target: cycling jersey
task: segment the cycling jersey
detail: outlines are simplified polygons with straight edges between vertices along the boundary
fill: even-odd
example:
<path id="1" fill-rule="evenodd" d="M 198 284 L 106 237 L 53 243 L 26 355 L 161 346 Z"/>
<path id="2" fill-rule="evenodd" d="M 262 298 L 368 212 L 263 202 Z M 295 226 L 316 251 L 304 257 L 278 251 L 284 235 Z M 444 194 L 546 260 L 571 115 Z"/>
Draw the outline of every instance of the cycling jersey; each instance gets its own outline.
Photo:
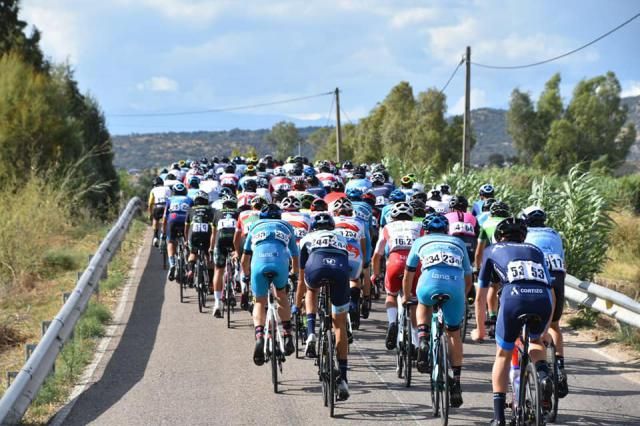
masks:
<path id="1" fill-rule="evenodd" d="M 472 215 L 477 216 L 478 216 L 482 213 L 482 209 L 484 202 L 483 200 L 478 200 L 474 202 L 472 208 Z"/>
<path id="2" fill-rule="evenodd" d="M 305 213 L 292 211 L 287 213 L 286 211 L 282 213 L 282 219 L 290 224 L 293 228 L 297 243 L 308 233 L 311 226 L 311 219 L 309 215 Z"/>
<path id="3" fill-rule="evenodd" d="M 226 261 L 229 251 L 233 251 L 233 238 L 235 233 L 236 225 L 238 217 L 238 213 L 236 209 L 225 209 L 215 210 L 213 221 L 213 227 L 216 231 L 216 235 L 214 251 L 214 260 L 216 267 L 221 268 L 225 266 Z"/>
<path id="4" fill-rule="evenodd" d="M 343 236 L 347 242 L 347 249 L 349 253 L 350 279 L 354 280 L 358 279 L 361 275 L 363 263 L 363 257 L 361 240 L 365 239 L 365 232 L 364 227 L 355 217 L 339 216 L 334 217 L 335 225 L 335 230 Z"/>
<path id="5" fill-rule="evenodd" d="M 429 206 L 433 208 L 436 212 L 441 214 L 445 214 L 449 212 L 449 204 L 442 201 L 432 200 L 427 200 L 425 203 L 426 206 Z"/>
<path id="6" fill-rule="evenodd" d="M 272 201 L 272 197 L 271 194 L 268 189 L 269 188 L 257 188 L 256 193 L 259 196 L 265 199 L 269 203 L 273 202 Z"/>
<path id="7" fill-rule="evenodd" d="M 244 238 L 247 234 L 250 226 L 259 219 L 259 215 L 260 211 L 256 210 L 247 210 L 240 213 L 238 219 L 236 226 L 236 230 L 241 232 L 241 233 Z"/>
<path id="8" fill-rule="evenodd" d="M 353 214 L 357 219 L 361 221 L 365 231 L 365 235 L 366 247 L 367 254 L 364 260 L 364 265 L 369 264 L 372 256 L 373 247 L 372 246 L 372 236 L 373 216 L 373 212 L 371 206 L 365 202 L 361 201 L 352 201 L 353 209 L 354 213 Z"/>
<path id="9" fill-rule="evenodd" d="M 479 227 L 476 219 L 472 214 L 467 212 L 454 211 L 448 213 L 445 215 L 449 222 L 449 234 L 460 238 L 465 243 L 471 261 L 473 264 L 475 257 L 475 252 L 477 244 L 477 239 L 479 232 Z"/>
<path id="10" fill-rule="evenodd" d="M 290 178 L 283 176 L 274 176 L 269 183 L 270 188 L 270 192 L 275 192 L 281 189 L 287 191 L 291 190 L 292 182 Z"/>
<path id="11" fill-rule="evenodd" d="M 416 193 L 416 190 L 412 188 L 406 188 L 402 187 L 398 189 L 405 194 L 408 199 Z"/>
<path id="12" fill-rule="evenodd" d="M 408 271 L 416 271 L 420 262 L 422 273 L 417 286 L 417 294 L 419 302 L 430 307 L 435 304 L 431 297 L 437 294 L 448 294 L 450 298 L 443 305 L 443 311 L 444 321 L 448 328 L 452 330 L 456 329 L 462 321 L 464 313 L 464 306 L 466 302 L 465 291 L 465 276 L 471 275 L 472 271 L 468 254 L 465 245 L 456 237 L 443 234 L 428 234 L 415 241 L 408 256 L 406 267 Z"/>
<path id="13" fill-rule="evenodd" d="M 194 200 L 197 194 L 200 190 L 201 189 L 195 188 L 190 188 L 189 190 L 188 188 L 187 197 L 188 197 L 193 200 Z"/>
<path id="14" fill-rule="evenodd" d="M 496 227 L 504 218 L 490 215 L 482 224 L 480 229 L 479 240 L 477 241 L 485 243 L 487 246 L 496 242 L 494 236 Z"/>
<path id="15" fill-rule="evenodd" d="M 299 255 L 299 251 L 291 225 L 282 220 L 260 219 L 251 226 L 244 244 L 244 253 L 251 256 L 251 284 L 254 297 L 264 297 L 268 294 L 269 286 L 269 280 L 264 274 L 274 274 L 272 280 L 277 289 L 282 289 L 287 285 L 290 257 Z"/>
<path id="16" fill-rule="evenodd" d="M 232 173 L 222 173 L 224 174 L 220 175 L 219 181 L 221 186 L 232 186 L 237 187 L 238 182 L 238 178 L 236 174 Z"/>
<path id="17" fill-rule="evenodd" d="M 184 232 L 184 226 L 189 212 L 193 204 L 192 200 L 186 196 L 180 195 L 172 196 L 167 199 L 166 203 L 164 216 L 167 223 L 167 241 L 174 241 L 176 237 L 183 236 Z"/>
<path id="18" fill-rule="evenodd" d="M 421 224 L 411 221 L 401 220 L 388 223 L 382 230 L 377 243 L 375 253 L 383 258 L 387 256 L 385 279 L 385 287 L 388 293 L 392 295 L 397 295 L 402 288 L 402 281 L 406 265 L 406 261 L 412 245 L 423 233 Z M 418 272 L 414 280 L 414 284 L 411 295 L 415 294 L 415 288 L 420 274 Z"/>
<path id="19" fill-rule="evenodd" d="M 259 195 L 255 192 L 242 192 L 237 196 L 238 202 L 237 204 L 239 208 L 246 205 L 250 205 L 251 201 L 252 200 Z"/>
<path id="20" fill-rule="evenodd" d="M 323 172 L 316 175 L 317 179 L 321 182 L 322 186 L 326 188 L 331 186 L 334 182 L 338 180 L 338 179 L 334 174 L 326 172 Z"/>
<path id="21" fill-rule="evenodd" d="M 316 196 L 322 198 L 326 195 L 326 191 L 322 185 L 318 185 L 320 186 L 311 186 L 307 188 L 307 192 L 311 193 L 311 194 Z"/>
<path id="22" fill-rule="evenodd" d="M 166 201 L 171 195 L 171 191 L 167 187 L 163 186 L 159 186 L 152 188 L 149 195 L 148 204 L 149 209 L 152 211 L 152 215 L 153 219 L 158 220 L 163 218 Z"/>
<path id="23" fill-rule="evenodd" d="M 175 185 L 182 182 L 181 181 L 176 179 L 170 179 L 164 181 L 164 186 L 170 189 L 172 189 L 174 185 Z"/>
<path id="24" fill-rule="evenodd" d="M 188 213 L 186 222 L 189 227 L 189 244 L 192 253 L 196 253 L 198 248 L 208 252 L 210 245 L 214 216 L 214 210 L 209 206 L 194 206 Z"/>
<path id="25" fill-rule="evenodd" d="M 240 190 L 244 190 L 244 184 L 248 181 L 250 180 L 257 181 L 257 176 L 244 176 L 239 180 L 238 185 L 238 186 Z"/>
<path id="26" fill-rule="evenodd" d="M 342 192 L 331 192 L 324 196 L 324 200 L 329 206 L 332 202 L 336 201 L 341 198 L 347 198 L 346 193 Z"/>
<path id="27" fill-rule="evenodd" d="M 338 232 L 327 230 L 319 230 L 307 234 L 300 242 L 300 264 L 304 274 L 306 285 L 311 288 L 319 289 L 323 281 L 327 281 L 330 286 L 330 296 L 333 313 L 348 312 L 350 295 L 349 284 L 349 258 L 346 239 Z"/>
<path id="28" fill-rule="evenodd" d="M 345 186 L 345 191 L 349 190 L 350 189 L 358 189 L 364 193 L 368 191 L 372 186 L 371 181 L 367 179 L 360 178 L 358 179 L 352 179 L 347 182 Z"/>
<path id="29" fill-rule="evenodd" d="M 376 198 L 375 206 L 383 206 L 387 204 L 390 191 L 388 187 L 384 186 L 373 186 L 368 192 L 373 194 Z"/>
<path id="30" fill-rule="evenodd" d="M 551 316 L 552 300 L 550 290 L 551 279 L 546 264 L 545 256 L 540 249 L 529 243 L 499 242 L 492 245 L 485 251 L 478 279 L 480 288 L 485 288 L 489 286 L 493 277 L 497 277 L 502 285 L 500 300 L 500 306 L 496 326 L 496 341 L 499 346 L 507 351 L 513 349 L 515 341 L 519 335 L 523 323 L 517 318 L 523 314 L 537 314 L 541 319 L 540 324 L 530 324 L 529 328 L 531 338 L 538 338 L 544 330 Z"/>

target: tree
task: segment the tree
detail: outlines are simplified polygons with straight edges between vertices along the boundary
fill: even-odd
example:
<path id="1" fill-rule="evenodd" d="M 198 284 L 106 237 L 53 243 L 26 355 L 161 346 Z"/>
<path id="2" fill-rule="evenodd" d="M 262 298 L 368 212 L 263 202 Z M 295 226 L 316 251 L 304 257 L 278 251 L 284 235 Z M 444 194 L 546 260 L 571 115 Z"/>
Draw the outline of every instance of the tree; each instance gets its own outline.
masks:
<path id="1" fill-rule="evenodd" d="M 267 136 L 267 140 L 271 143 L 275 150 L 275 156 L 280 159 L 284 159 L 289 156 L 294 154 L 294 151 L 297 146 L 299 137 L 297 128 L 295 127 L 294 123 L 282 121 L 277 123 L 272 127 L 271 132 Z"/>
<path id="2" fill-rule="evenodd" d="M 538 117 L 531 99 L 530 94 L 514 89 L 512 93 L 508 112 L 507 113 L 507 131 L 511 136 L 515 147 L 520 159 L 526 163 L 531 163 L 532 159 L 543 150 L 546 139 L 540 130 Z"/>
<path id="3" fill-rule="evenodd" d="M 545 87 L 538 100 L 537 107 L 537 116 L 540 134 L 545 140 L 547 139 L 553 122 L 562 118 L 564 111 L 562 100 L 559 87 L 561 80 L 560 74 L 556 73 L 546 82 Z"/>
<path id="4" fill-rule="evenodd" d="M 383 156 L 382 128 L 386 113 L 386 107 L 382 104 L 378 104 L 367 117 L 361 119 L 357 127 L 356 136 L 358 142 L 354 147 L 354 155 L 353 159 L 360 163 L 365 162 L 378 162 Z"/>
<path id="5" fill-rule="evenodd" d="M 451 149 L 446 133 L 448 125 L 444 117 L 446 107 L 445 96 L 436 89 L 429 89 L 428 91 L 420 93 L 415 107 L 413 121 L 416 123 L 411 132 L 410 147 L 408 154 L 415 161 L 429 165 L 439 172 L 444 171 L 459 155 L 455 157 L 451 157 Z M 458 141 L 459 146 L 462 141 Z"/>
<path id="6" fill-rule="evenodd" d="M 19 0 L 1 0 L 0 5 L 0 56 L 12 51 L 18 53 L 25 61 L 34 66 L 38 70 L 42 71 L 47 69 L 48 65 L 45 60 L 39 45 L 40 37 L 40 32 L 35 27 L 32 31 L 31 35 L 27 36 L 24 32 L 27 26 L 26 22 L 19 19 Z"/>
<path id="7" fill-rule="evenodd" d="M 547 162 L 546 167 L 555 173 L 564 174 L 579 161 L 577 153 L 575 148 L 579 141 L 578 131 L 574 125 L 568 119 L 562 119 L 552 122 L 550 133 L 546 146 L 546 152 Z"/>
<path id="8" fill-rule="evenodd" d="M 407 149 L 411 130 L 414 126 L 414 118 L 413 111 L 415 107 L 415 101 L 412 88 L 408 83 L 403 81 L 394 87 L 392 89 L 385 99 L 383 103 L 385 107 L 385 115 L 381 130 L 384 156 L 406 159 L 411 157 L 410 153 Z"/>

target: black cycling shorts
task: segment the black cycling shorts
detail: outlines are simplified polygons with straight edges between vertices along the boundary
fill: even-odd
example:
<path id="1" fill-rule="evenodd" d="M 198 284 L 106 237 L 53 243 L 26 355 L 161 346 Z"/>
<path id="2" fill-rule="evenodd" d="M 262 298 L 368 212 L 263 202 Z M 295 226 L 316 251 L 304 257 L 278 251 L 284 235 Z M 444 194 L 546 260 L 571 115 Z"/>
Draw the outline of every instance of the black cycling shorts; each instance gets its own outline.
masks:
<path id="1" fill-rule="evenodd" d="M 559 271 L 551 271 L 550 273 L 553 279 L 552 285 L 554 290 L 556 299 L 554 312 L 552 317 L 552 321 L 555 322 L 559 321 L 562 316 L 563 312 L 565 299 L 564 294 L 565 281 L 566 273 Z"/>
<path id="2" fill-rule="evenodd" d="M 152 214 L 152 218 L 155 220 L 161 220 L 163 217 L 165 209 L 165 205 L 163 204 L 157 204 L 153 207 Z"/>
<path id="3" fill-rule="evenodd" d="M 335 313 L 348 312 L 350 295 L 349 282 L 350 271 L 348 255 L 316 250 L 310 254 L 305 266 L 305 281 L 308 287 L 313 289 L 317 289 L 321 287 L 323 281 L 328 281 L 330 285 L 330 298 L 333 306 L 331 310 Z"/>
<path id="4" fill-rule="evenodd" d="M 226 263 L 227 257 L 229 253 L 233 251 L 233 244 L 232 240 L 225 238 L 223 239 L 218 239 L 215 244 L 214 251 L 214 263 L 217 268 L 224 268 Z"/>
<path id="5" fill-rule="evenodd" d="M 189 244 L 191 253 L 196 254 L 198 249 L 202 249 L 203 251 L 208 252 L 210 247 L 210 242 L 211 234 L 204 232 L 200 232 L 196 233 L 191 233 L 189 237 Z"/>

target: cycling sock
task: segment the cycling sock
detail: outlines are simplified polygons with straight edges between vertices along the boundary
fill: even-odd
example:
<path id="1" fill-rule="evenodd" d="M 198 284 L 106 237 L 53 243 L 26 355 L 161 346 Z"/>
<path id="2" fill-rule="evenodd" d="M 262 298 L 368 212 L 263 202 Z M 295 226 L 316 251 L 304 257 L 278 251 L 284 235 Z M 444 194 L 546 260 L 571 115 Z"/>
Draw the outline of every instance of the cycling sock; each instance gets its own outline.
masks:
<path id="1" fill-rule="evenodd" d="M 496 321 L 497 317 L 497 312 L 489 312 L 489 320 L 494 321 Z"/>
<path id="2" fill-rule="evenodd" d="M 535 366 L 538 373 L 544 373 L 543 375 L 544 377 L 548 376 L 548 365 L 546 361 L 545 360 L 541 360 L 541 361 L 536 362 Z"/>
<path id="3" fill-rule="evenodd" d="M 194 261 L 190 261 L 188 262 L 190 270 L 193 271 L 195 267 L 195 263 L 197 262 Z"/>
<path id="4" fill-rule="evenodd" d="M 157 238 L 158 236 L 158 230 L 156 229 L 154 229 L 154 238 Z"/>
<path id="5" fill-rule="evenodd" d="M 169 260 L 169 263 L 170 267 L 175 267 L 176 260 L 175 256 L 170 256 L 168 260 Z"/>
<path id="6" fill-rule="evenodd" d="M 307 321 L 307 331 L 308 335 L 315 334 L 315 330 L 316 314 L 314 313 L 309 313 L 306 315 Z"/>
<path id="7" fill-rule="evenodd" d="M 215 301 L 219 301 L 220 300 L 222 295 L 222 291 L 214 291 L 214 295 Z"/>
<path id="8" fill-rule="evenodd" d="M 390 324 L 397 322 L 398 310 L 398 308 L 396 307 L 390 307 L 388 308 L 387 309 L 387 313 L 389 325 Z"/>
<path id="9" fill-rule="evenodd" d="M 505 420 L 504 411 L 506 399 L 506 393 L 495 392 L 493 395 L 494 415 L 494 419 L 500 422 L 504 422 Z"/>
<path id="10" fill-rule="evenodd" d="M 558 355 L 556 355 L 556 360 L 557 358 L 558 365 L 560 369 L 564 369 L 565 368 L 564 363 L 564 356 Z"/>
<path id="11" fill-rule="evenodd" d="M 348 382 L 347 378 L 348 364 L 348 360 L 346 359 L 338 359 L 338 364 L 340 372 L 340 378 L 346 382 Z"/>
<path id="12" fill-rule="evenodd" d="M 354 287 L 350 289 L 351 302 L 350 305 L 351 310 L 356 310 L 357 307 L 359 303 L 360 293 L 360 288 L 356 287 Z"/>
<path id="13" fill-rule="evenodd" d="M 264 336 L 264 326 L 260 325 L 255 327 L 255 335 L 256 339 L 260 338 Z"/>
<path id="14" fill-rule="evenodd" d="M 290 320 L 288 321 L 283 321 L 282 324 L 285 336 L 286 335 L 290 335 L 291 333 L 292 328 L 292 324 Z"/>
<path id="15" fill-rule="evenodd" d="M 461 371 L 462 367 L 460 366 L 452 366 L 453 377 L 455 381 L 460 382 Z"/>
<path id="16" fill-rule="evenodd" d="M 418 324 L 417 328 L 418 332 L 418 337 L 421 338 L 427 338 L 430 333 L 430 327 L 429 327 L 425 324 Z"/>

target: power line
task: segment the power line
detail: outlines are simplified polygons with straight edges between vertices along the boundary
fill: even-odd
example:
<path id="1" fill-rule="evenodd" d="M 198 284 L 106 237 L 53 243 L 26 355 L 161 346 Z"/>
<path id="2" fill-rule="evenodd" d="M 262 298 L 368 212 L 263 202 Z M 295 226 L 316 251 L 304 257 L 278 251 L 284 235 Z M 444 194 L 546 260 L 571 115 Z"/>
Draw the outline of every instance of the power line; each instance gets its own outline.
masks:
<path id="1" fill-rule="evenodd" d="M 444 92 L 456 74 L 461 65 L 464 63 L 464 56 L 460 61 L 447 81 L 440 91 L 440 93 L 444 93 Z"/>
<path id="2" fill-rule="evenodd" d="M 128 114 L 124 113 L 120 114 L 108 114 L 109 117 L 133 117 L 178 116 L 202 114 L 214 113 L 249 109 L 282 104 L 295 102 L 329 95 L 333 95 L 333 92 L 326 92 L 313 95 L 291 98 L 283 100 L 238 106 L 218 108 L 194 111 L 170 112 L 148 113 L 132 113 Z"/>
<path id="3" fill-rule="evenodd" d="M 329 123 L 331 119 L 331 113 L 332 115 L 335 99 L 336 98 L 332 96 L 331 100 L 332 99 L 330 107 L 329 112 L 327 115 L 327 119 L 324 127 L 329 127 Z"/>
<path id="4" fill-rule="evenodd" d="M 586 48 L 592 45 L 606 37 L 617 31 L 639 17 L 640 17 L 640 12 L 624 22 L 612 29 L 593 40 L 577 48 L 557 56 L 544 60 L 528 64 L 521 65 L 507 66 L 489 65 L 475 62 L 471 62 L 472 65 L 484 68 L 495 69 L 517 69 L 533 67 L 551 62 L 563 58 Z"/>
<path id="5" fill-rule="evenodd" d="M 350 118 L 345 110 L 341 107 L 341 112 L 345 117 L 351 125 L 354 125 L 353 121 Z"/>

